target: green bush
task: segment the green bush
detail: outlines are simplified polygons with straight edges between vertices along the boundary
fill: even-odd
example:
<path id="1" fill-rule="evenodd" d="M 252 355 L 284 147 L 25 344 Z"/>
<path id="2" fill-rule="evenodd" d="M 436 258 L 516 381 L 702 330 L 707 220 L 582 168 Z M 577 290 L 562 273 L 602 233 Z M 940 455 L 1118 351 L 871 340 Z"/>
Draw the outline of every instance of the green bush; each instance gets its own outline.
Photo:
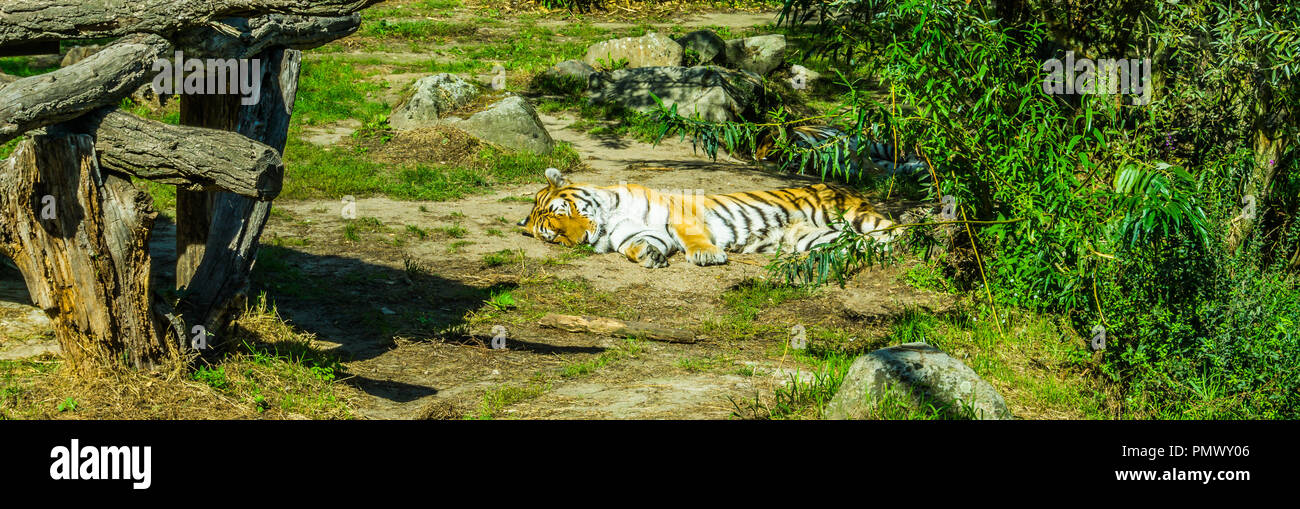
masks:
<path id="1" fill-rule="evenodd" d="M 1257 5 L 1241 1 L 1174 3 L 1153 0 L 1108 7 L 1023 0 L 990 7 L 958 0 L 786 0 L 782 15 L 785 32 L 809 66 L 838 68 L 838 106 L 825 121 L 877 140 L 896 139 L 919 150 L 933 165 L 936 180 L 910 196 L 937 203 L 940 196 L 955 196 L 957 217 L 976 221 L 939 246 L 974 255 L 945 257 L 964 266 L 959 284 L 994 304 L 1067 314 L 1083 336 L 1096 324 L 1107 328 L 1108 348 L 1098 367 L 1125 395 L 1125 414 L 1137 417 L 1300 418 L 1300 360 L 1293 325 L 1300 317 L 1296 272 L 1300 265 L 1296 139 L 1300 138 L 1296 76 L 1300 71 L 1300 5 Z M 1044 92 L 1045 61 L 1075 50 L 1080 58 L 1152 58 L 1152 102 L 1136 106 L 1131 95 L 1052 95 Z M 841 240 L 810 255 L 781 259 L 772 267 L 795 280 L 825 282 L 861 266 L 881 262 L 874 245 L 848 233 Z M 708 150 L 746 151 L 771 125 L 796 125 L 801 119 L 774 111 L 764 123 L 705 124 L 662 110 L 655 117 L 663 135 L 681 131 Z M 831 144 L 810 150 L 778 143 L 776 152 L 785 159 L 831 158 L 842 147 Z M 929 250 L 943 237 L 924 225 L 909 236 Z M 1246 218 L 1243 202 L 1255 197 L 1255 216 Z M 897 196 L 898 186 L 866 185 Z"/>

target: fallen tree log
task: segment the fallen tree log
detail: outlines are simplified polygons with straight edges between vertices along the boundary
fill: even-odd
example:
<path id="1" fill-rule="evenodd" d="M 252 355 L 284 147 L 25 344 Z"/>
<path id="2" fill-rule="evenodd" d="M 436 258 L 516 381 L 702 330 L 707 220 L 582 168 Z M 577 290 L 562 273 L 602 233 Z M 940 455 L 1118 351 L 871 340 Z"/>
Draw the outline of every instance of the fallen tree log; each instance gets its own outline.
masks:
<path id="1" fill-rule="evenodd" d="M 319 17 L 272 14 L 253 18 L 233 18 L 218 21 L 223 25 L 221 30 L 209 27 L 182 32 L 173 40 L 177 49 L 183 51 L 186 58 L 250 58 L 274 47 L 282 47 L 300 50 L 312 49 L 354 33 L 361 25 L 360 14 L 332 17 Z"/>
<path id="2" fill-rule="evenodd" d="M 353 13 L 383 0 L 207 0 L 200 2 L 189 0 L 8 0 L 0 10 L 0 46 L 22 42 L 113 37 L 136 33 L 154 34 L 169 38 L 187 29 L 202 26 L 221 18 L 259 16 L 269 14 L 287 14 L 307 16 L 339 16 Z"/>
<path id="3" fill-rule="evenodd" d="M 167 52 L 172 47 L 166 40 L 154 35 L 137 35 L 125 38 L 76 64 L 41 75 L 19 79 L 0 88 L 0 144 L 5 142 L 29 130 L 71 120 L 97 108 L 115 105 L 152 79 L 156 72 L 151 70 L 154 60 Z"/>
<path id="4" fill-rule="evenodd" d="M 170 125 L 146 119 L 118 110 L 106 108 L 67 124 L 80 131 L 94 134 L 100 164 L 105 168 L 191 191 L 215 191 L 220 190 L 260 199 L 272 199 L 280 192 L 284 168 L 277 150 L 234 132 L 194 127 Z"/>
<path id="5" fill-rule="evenodd" d="M 0 185 L 7 191 L 0 194 L 0 252 L 12 259 L 23 275 L 33 303 L 49 315 L 62 350 L 74 369 L 84 372 L 102 366 L 129 364 L 138 369 L 151 369 L 176 353 L 165 326 L 151 307 L 149 238 L 156 214 L 149 195 L 137 189 L 128 179 L 103 170 L 97 163 L 92 137 L 83 134 L 36 135 L 21 142 L 8 160 L 0 163 Z"/>
<path id="6" fill-rule="evenodd" d="M 547 314 L 538 321 L 539 325 L 571 332 L 586 332 L 624 337 L 633 337 L 673 343 L 696 343 L 695 334 L 688 330 L 660 326 L 643 322 L 631 322 L 601 317 Z"/>

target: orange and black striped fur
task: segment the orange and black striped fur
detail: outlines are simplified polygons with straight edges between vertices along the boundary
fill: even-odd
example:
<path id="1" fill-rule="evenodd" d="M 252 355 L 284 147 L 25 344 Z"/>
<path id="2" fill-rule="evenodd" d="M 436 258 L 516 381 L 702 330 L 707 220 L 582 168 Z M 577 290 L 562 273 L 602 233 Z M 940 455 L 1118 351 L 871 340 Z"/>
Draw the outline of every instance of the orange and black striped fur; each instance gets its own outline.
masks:
<path id="1" fill-rule="evenodd" d="M 630 260 L 651 268 L 665 267 L 676 252 L 684 252 L 690 262 L 703 266 L 727 263 L 727 252 L 750 253 L 774 253 L 780 245 L 783 251 L 807 251 L 813 246 L 834 241 L 845 224 L 880 241 L 892 240 L 898 230 L 890 228 L 894 223 L 877 213 L 864 196 L 852 190 L 824 184 L 796 188 L 715 195 L 667 194 L 637 185 L 624 185 L 601 187 L 570 183 L 556 168 L 546 170 L 548 185 L 535 195 L 535 204 L 529 216 L 519 224 L 527 234 L 542 240 L 570 246 L 590 243 L 598 253 L 619 252 Z M 843 213 L 843 223 L 837 220 L 839 213 Z"/>

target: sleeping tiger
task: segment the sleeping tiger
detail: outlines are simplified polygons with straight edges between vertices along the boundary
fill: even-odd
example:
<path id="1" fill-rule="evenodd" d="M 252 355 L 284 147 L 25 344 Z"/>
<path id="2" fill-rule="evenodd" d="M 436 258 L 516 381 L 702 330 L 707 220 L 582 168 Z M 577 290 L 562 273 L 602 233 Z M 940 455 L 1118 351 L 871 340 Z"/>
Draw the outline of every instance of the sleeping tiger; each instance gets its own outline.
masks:
<path id="1" fill-rule="evenodd" d="M 888 242 L 898 235 L 894 223 L 877 213 L 865 197 L 851 190 L 824 184 L 796 188 L 715 195 L 666 194 L 638 185 L 596 186 L 570 183 L 557 168 L 549 168 L 545 173 L 549 185 L 536 193 L 534 206 L 529 216 L 518 223 L 525 233 L 541 240 L 571 247 L 580 244 L 591 244 L 597 253 L 619 252 L 631 261 L 649 268 L 667 267 L 670 256 L 683 251 L 689 261 L 701 267 L 727 263 L 727 252 L 750 253 L 770 253 L 779 249 L 805 251 L 816 245 L 834 241 L 845 223 L 879 241 Z M 837 220 L 838 212 L 843 212 L 843 223 Z"/>

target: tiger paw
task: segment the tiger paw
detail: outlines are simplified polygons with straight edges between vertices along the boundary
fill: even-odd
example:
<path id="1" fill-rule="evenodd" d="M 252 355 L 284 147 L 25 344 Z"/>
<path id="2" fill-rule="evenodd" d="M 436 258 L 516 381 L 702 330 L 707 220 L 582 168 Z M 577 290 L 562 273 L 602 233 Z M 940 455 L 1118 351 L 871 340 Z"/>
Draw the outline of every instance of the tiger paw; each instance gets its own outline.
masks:
<path id="1" fill-rule="evenodd" d="M 622 251 L 630 261 L 636 262 L 648 268 L 662 268 L 668 266 L 668 255 L 656 247 L 643 241 L 637 241 Z"/>
<path id="2" fill-rule="evenodd" d="M 651 247 L 647 247 L 641 251 L 639 260 L 642 265 L 647 268 L 663 268 L 668 266 L 667 256 L 657 248 Z"/>
<path id="3" fill-rule="evenodd" d="M 687 254 L 687 259 L 692 263 L 699 266 L 721 265 L 727 263 L 727 257 L 726 253 L 716 246 L 707 246 L 709 247 L 699 249 L 689 250 Z"/>

